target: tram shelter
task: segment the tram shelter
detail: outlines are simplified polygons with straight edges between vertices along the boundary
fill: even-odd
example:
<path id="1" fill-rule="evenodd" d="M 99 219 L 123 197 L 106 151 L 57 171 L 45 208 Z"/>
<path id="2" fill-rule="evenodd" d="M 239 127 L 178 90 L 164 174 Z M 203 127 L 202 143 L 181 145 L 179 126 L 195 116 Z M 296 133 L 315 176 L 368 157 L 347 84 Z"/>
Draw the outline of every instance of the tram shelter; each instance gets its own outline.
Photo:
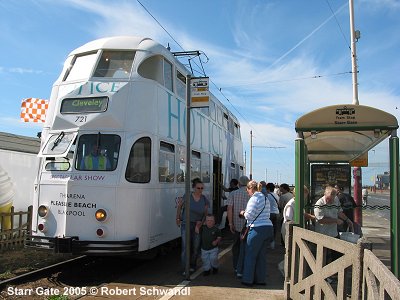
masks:
<path id="1" fill-rule="evenodd" d="M 302 116 L 295 122 L 295 128 L 297 135 L 295 142 L 295 185 L 296 191 L 295 214 L 294 221 L 304 227 L 304 209 L 306 205 L 306 199 L 304 199 L 304 185 L 310 186 L 310 175 L 311 165 L 319 163 L 330 164 L 350 164 L 368 155 L 368 151 L 389 137 L 390 167 L 390 202 L 391 212 L 390 216 L 391 262 L 391 270 L 396 277 L 400 279 L 400 227 L 399 152 L 399 140 L 397 135 L 398 123 L 396 117 L 384 111 L 368 106 L 349 104 L 338 104 L 317 109 Z"/>

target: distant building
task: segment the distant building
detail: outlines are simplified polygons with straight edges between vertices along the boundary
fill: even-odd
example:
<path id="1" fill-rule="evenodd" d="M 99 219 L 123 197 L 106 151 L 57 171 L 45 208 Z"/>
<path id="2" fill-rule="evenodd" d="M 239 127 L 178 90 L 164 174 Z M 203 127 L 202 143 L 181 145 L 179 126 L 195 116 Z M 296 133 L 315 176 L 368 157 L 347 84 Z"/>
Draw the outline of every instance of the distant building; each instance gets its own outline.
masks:
<path id="1" fill-rule="evenodd" d="M 390 172 L 384 172 L 384 174 L 378 174 L 376 175 L 375 186 L 378 189 L 389 189 L 390 187 Z"/>

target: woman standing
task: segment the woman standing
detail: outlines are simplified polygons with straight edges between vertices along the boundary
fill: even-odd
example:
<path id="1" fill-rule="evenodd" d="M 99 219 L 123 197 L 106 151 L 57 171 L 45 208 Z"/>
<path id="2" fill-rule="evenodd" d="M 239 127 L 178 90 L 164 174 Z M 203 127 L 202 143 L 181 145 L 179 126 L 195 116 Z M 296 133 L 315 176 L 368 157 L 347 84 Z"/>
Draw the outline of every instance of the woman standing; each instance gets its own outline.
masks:
<path id="1" fill-rule="evenodd" d="M 250 228 L 245 246 L 242 284 L 249 286 L 254 284 L 265 285 L 266 283 L 266 254 L 267 244 L 271 242 L 273 238 L 273 227 L 270 218 L 270 205 L 265 196 L 261 193 L 262 185 L 257 183 L 254 179 L 247 184 L 247 191 L 250 197 L 245 210 L 240 212 L 240 215 L 247 220 L 247 224 Z"/>
<path id="2" fill-rule="evenodd" d="M 189 227 L 190 233 L 190 243 L 191 247 L 190 252 L 190 271 L 193 272 L 196 270 L 196 264 L 200 248 L 200 243 L 199 230 L 204 221 L 208 211 L 209 201 L 202 193 L 204 188 L 203 182 L 197 178 L 192 181 L 193 192 L 190 195 L 190 223 Z M 184 200 L 186 195 L 178 199 L 176 218 L 176 224 L 181 227 L 182 248 L 181 253 L 181 261 L 183 270 L 185 270 L 186 252 L 186 232 L 185 209 Z"/>

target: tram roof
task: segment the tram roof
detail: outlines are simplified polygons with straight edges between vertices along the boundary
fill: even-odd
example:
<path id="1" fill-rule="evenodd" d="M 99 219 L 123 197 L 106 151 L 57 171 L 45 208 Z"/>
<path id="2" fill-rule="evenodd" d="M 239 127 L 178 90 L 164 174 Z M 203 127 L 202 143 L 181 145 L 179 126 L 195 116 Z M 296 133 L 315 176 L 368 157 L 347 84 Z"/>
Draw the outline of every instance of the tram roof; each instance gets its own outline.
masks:
<path id="1" fill-rule="evenodd" d="M 391 135 L 392 131 L 399 127 L 396 117 L 384 111 L 369 106 L 346 104 L 338 104 L 318 109 L 304 115 L 297 120 L 295 125 L 295 129 L 298 135 L 304 139 L 307 149 L 308 162 L 351 162 L 361 157 L 365 154 L 372 148 Z"/>

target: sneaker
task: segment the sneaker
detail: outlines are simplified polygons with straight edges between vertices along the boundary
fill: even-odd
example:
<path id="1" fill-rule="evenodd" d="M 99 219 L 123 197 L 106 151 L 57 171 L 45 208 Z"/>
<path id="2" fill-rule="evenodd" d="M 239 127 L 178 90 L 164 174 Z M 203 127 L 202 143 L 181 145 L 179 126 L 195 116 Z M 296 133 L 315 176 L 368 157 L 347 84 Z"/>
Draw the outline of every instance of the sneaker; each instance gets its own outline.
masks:
<path id="1" fill-rule="evenodd" d="M 210 274 L 210 270 L 205 271 L 203 272 L 203 276 L 209 276 Z"/>
<path id="2" fill-rule="evenodd" d="M 212 272 L 213 274 L 217 274 L 218 272 L 218 268 L 212 268 Z"/>
<path id="3" fill-rule="evenodd" d="M 244 276 L 240 273 L 237 273 L 236 276 L 239 280 L 240 279 Z"/>

